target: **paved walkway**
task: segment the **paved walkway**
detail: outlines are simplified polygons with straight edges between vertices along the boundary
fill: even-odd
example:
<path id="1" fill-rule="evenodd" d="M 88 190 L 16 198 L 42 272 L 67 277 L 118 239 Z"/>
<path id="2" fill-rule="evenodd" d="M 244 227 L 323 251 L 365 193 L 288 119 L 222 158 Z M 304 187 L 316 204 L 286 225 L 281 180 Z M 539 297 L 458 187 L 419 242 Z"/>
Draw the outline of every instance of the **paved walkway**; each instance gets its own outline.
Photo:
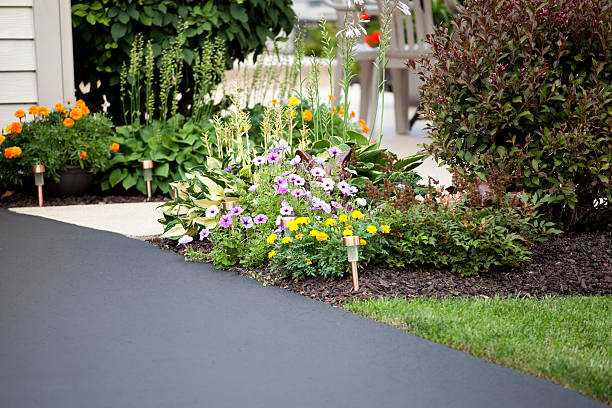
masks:
<path id="1" fill-rule="evenodd" d="M 182 257 L 119 235 L 0 210 L 0 406 L 13 408 L 182 407 L 469 407 L 595 407 L 604 405 L 546 381 L 510 370 L 304 297 L 201 264 L 185 263 Z"/>

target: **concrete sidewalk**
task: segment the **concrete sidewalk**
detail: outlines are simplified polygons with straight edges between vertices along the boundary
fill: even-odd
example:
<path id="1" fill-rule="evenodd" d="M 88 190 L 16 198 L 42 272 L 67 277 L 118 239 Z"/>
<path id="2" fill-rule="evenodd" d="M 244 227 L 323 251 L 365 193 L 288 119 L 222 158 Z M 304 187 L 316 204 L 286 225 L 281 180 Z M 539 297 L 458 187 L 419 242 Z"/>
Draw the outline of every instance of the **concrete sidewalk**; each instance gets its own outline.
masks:
<path id="1" fill-rule="evenodd" d="M 31 408 L 166 407 L 178 408 L 293 407 L 457 407 L 522 407 L 526 408 L 601 407 L 605 405 L 547 381 L 508 369 L 299 295 L 202 264 L 184 262 L 183 257 L 119 235 L 0 210 L 0 351 L 0 407 Z"/>

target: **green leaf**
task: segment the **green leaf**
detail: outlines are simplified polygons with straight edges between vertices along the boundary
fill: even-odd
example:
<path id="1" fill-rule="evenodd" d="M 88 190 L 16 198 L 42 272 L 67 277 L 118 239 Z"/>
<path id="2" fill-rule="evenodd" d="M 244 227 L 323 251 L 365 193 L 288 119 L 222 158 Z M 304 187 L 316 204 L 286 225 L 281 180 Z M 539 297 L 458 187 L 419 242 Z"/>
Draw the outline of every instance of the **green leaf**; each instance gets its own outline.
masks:
<path id="1" fill-rule="evenodd" d="M 235 3 L 231 3 L 230 6 L 230 13 L 233 18 L 242 22 L 246 23 L 248 19 L 248 17 L 244 9 L 237 4 Z"/>
<path id="2" fill-rule="evenodd" d="M 111 27 L 111 35 L 114 41 L 117 41 L 125 35 L 127 31 L 127 27 L 124 24 L 116 23 Z"/>
<path id="3" fill-rule="evenodd" d="M 154 176 L 166 178 L 168 176 L 170 167 L 169 163 L 165 163 L 160 166 L 154 167 L 153 172 Z"/>
<path id="4" fill-rule="evenodd" d="M 111 186 L 112 187 L 113 187 L 123 180 L 127 175 L 127 170 L 125 169 L 116 168 L 110 173 L 109 178 L 109 182 Z"/>

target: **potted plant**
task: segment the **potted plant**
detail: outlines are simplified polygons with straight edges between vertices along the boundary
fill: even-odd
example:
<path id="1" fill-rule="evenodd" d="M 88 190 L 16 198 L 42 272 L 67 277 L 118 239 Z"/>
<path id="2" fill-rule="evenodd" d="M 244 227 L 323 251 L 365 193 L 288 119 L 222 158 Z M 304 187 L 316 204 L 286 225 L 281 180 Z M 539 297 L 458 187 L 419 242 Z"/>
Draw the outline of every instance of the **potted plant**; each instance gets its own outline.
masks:
<path id="1" fill-rule="evenodd" d="M 4 128 L 0 140 L 0 185 L 6 189 L 13 189 L 28 185 L 32 178 L 32 165 L 45 165 L 48 182 L 46 188 L 48 193 L 58 195 L 76 195 L 83 194 L 91 184 L 92 175 L 107 168 L 112 152 L 118 150 L 119 145 L 113 142 L 112 122 L 103 114 L 90 114 L 90 110 L 83 101 L 79 100 L 74 108 L 67 108 L 58 102 L 53 111 L 43 106 L 31 106 L 27 113 L 21 109 L 15 112 L 16 121 Z"/>

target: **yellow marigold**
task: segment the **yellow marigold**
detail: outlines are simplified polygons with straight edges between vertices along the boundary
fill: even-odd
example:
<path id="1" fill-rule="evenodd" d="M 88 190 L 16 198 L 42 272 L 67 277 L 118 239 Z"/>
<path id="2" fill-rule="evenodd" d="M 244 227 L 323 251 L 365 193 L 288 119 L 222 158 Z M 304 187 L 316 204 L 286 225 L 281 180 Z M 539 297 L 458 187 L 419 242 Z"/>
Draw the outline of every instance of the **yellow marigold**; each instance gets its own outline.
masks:
<path id="1" fill-rule="evenodd" d="M 299 99 L 295 97 L 292 97 L 288 99 L 288 104 L 292 106 L 297 106 L 299 103 Z"/>
<path id="2" fill-rule="evenodd" d="M 364 126 L 366 126 L 366 124 L 365 120 L 361 119 L 359 122 L 359 125 L 363 127 Z"/>
<path id="3" fill-rule="evenodd" d="M 304 110 L 303 113 L 303 120 L 306 121 L 312 121 L 313 117 L 313 116 L 312 112 L 308 110 Z"/>
<path id="4" fill-rule="evenodd" d="M 306 263 L 309 265 L 313 264 L 312 263 L 312 262 L 309 258 L 305 258 Z"/>
<path id="5" fill-rule="evenodd" d="M 319 233 L 319 231 L 315 229 L 314 229 L 310 231 L 309 235 L 314 237 L 315 236 Z"/>
<path id="6" fill-rule="evenodd" d="M 285 116 L 290 119 L 294 119 L 297 115 L 297 114 L 295 110 L 290 108 L 286 111 L 285 112 Z"/>
<path id="7" fill-rule="evenodd" d="M 325 225 L 328 226 L 333 226 L 336 222 L 336 220 L 332 218 L 329 218 L 325 220 Z"/>
<path id="8" fill-rule="evenodd" d="M 334 114 L 338 113 L 337 112 L 337 108 L 334 106 L 332 106 L 331 112 Z"/>
<path id="9" fill-rule="evenodd" d="M 279 103 L 277 99 L 275 98 L 274 97 L 271 101 L 272 104 L 275 105 Z"/>
<path id="10" fill-rule="evenodd" d="M 274 250 L 272 250 L 268 252 L 268 257 L 269 259 L 273 258 L 276 254 L 276 251 Z"/>
<path id="11" fill-rule="evenodd" d="M 85 160 L 87 156 L 87 152 L 85 151 L 81 151 L 80 154 L 81 159 L 84 160 Z"/>
<path id="12" fill-rule="evenodd" d="M 299 218 L 295 218 L 297 219 L 295 220 L 297 224 L 306 224 L 307 222 L 307 217 L 297 217 Z"/>
<path id="13" fill-rule="evenodd" d="M 44 116 L 46 116 L 50 114 L 51 112 L 47 107 L 43 106 L 39 108 L 39 115 Z"/>
<path id="14" fill-rule="evenodd" d="M 21 132 L 23 128 L 20 122 L 14 122 L 5 129 L 7 133 L 21 133 Z"/>
<path id="15" fill-rule="evenodd" d="M 273 233 L 269 235 L 266 240 L 267 242 L 267 243 L 271 244 L 275 242 L 278 237 L 276 234 Z"/>
<path id="16" fill-rule="evenodd" d="M 362 246 L 367 244 L 366 240 L 364 239 L 360 239 L 360 245 L 362 245 Z"/>
<path id="17" fill-rule="evenodd" d="M 303 239 L 303 234 L 296 234 L 294 237 L 294 238 L 299 240 Z"/>
<path id="18" fill-rule="evenodd" d="M 114 152 L 117 152 L 119 150 L 120 146 L 121 145 L 115 142 L 111 145 L 110 149 Z"/>
<path id="19" fill-rule="evenodd" d="M 338 219 L 341 222 L 347 222 L 348 219 L 346 215 L 344 214 L 343 214 L 339 216 Z"/>
<path id="20" fill-rule="evenodd" d="M 73 127 L 75 124 L 74 120 L 70 118 L 65 118 L 63 122 L 63 125 L 69 128 Z"/>
<path id="21" fill-rule="evenodd" d="M 356 210 L 351 213 L 351 217 L 355 219 L 360 219 L 364 216 L 363 215 L 360 211 Z"/>
<path id="22" fill-rule="evenodd" d="M 346 229 L 344 230 L 342 235 L 345 236 L 352 236 L 353 234 L 352 230 L 348 229 Z"/>
<path id="23" fill-rule="evenodd" d="M 61 103 L 57 103 L 54 108 L 55 111 L 59 112 L 63 112 L 65 109 L 63 104 Z"/>
<path id="24" fill-rule="evenodd" d="M 4 142 L 6 138 L 5 137 L 4 135 L 0 134 L 0 145 Z"/>
<path id="25" fill-rule="evenodd" d="M 332 95 L 330 94 L 328 94 L 328 97 L 330 101 L 335 101 L 336 98 Z"/>
<path id="26" fill-rule="evenodd" d="M 371 234 L 376 234 L 377 230 L 376 226 L 372 225 L 369 225 L 366 229 L 367 232 Z"/>
<path id="27" fill-rule="evenodd" d="M 24 118 L 25 116 L 25 112 L 22 110 L 17 110 L 14 114 L 15 117 L 20 118 Z"/>
<path id="28" fill-rule="evenodd" d="M 83 115 L 83 113 L 81 109 L 79 108 L 75 108 L 70 111 L 70 118 L 71 118 L 76 121 L 77 120 L 79 120 Z"/>
<path id="29" fill-rule="evenodd" d="M 344 109 L 342 108 L 340 108 L 338 112 L 338 113 L 340 116 L 344 116 Z"/>
<path id="30" fill-rule="evenodd" d="M 390 229 L 391 230 L 389 225 L 381 225 L 381 231 L 384 233 L 390 233 Z"/>
<path id="31" fill-rule="evenodd" d="M 299 227 L 299 226 L 296 220 L 290 220 L 288 224 L 289 230 L 293 232 L 298 231 Z"/>
<path id="32" fill-rule="evenodd" d="M 32 115 L 37 115 L 39 112 L 39 107 L 37 106 L 30 106 L 32 107 L 28 108 L 28 112 Z"/>
<path id="33" fill-rule="evenodd" d="M 321 242 L 324 241 L 328 239 L 328 235 L 327 234 L 323 232 L 320 232 L 316 234 L 316 239 Z"/>
<path id="34" fill-rule="evenodd" d="M 291 242 L 291 237 L 285 236 L 287 237 L 283 237 L 281 241 L 283 245 L 284 244 L 287 244 Z"/>
<path id="35" fill-rule="evenodd" d="M 14 147 L 9 147 L 4 150 L 4 156 L 8 159 L 16 158 L 20 157 L 22 153 L 22 149 L 21 148 L 17 146 L 12 146 Z"/>

